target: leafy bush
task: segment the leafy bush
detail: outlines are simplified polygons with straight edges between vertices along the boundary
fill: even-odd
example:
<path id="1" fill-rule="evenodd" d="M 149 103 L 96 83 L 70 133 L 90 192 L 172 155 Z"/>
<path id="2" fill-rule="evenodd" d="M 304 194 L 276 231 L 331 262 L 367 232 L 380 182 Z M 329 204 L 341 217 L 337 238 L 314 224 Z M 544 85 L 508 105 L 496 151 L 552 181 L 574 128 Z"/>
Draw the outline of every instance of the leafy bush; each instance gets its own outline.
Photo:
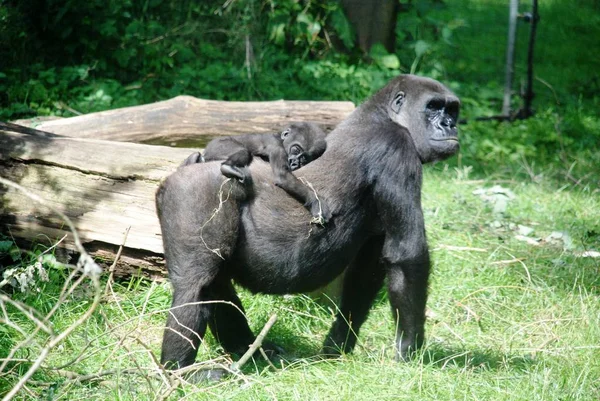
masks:
<path id="1" fill-rule="evenodd" d="M 30 293 L 39 293 L 49 280 L 50 269 L 56 269 L 52 273 L 53 277 L 62 266 L 56 259 L 52 253 L 48 253 L 39 246 L 34 247 L 32 251 L 28 252 L 23 252 L 12 240 L 0 240 L 0 261 L 4 263 L 0 264 L 0 291 L 6 292 L 8 288 L 19 291 L 26 296 Z M 7 262 L 9 266 L 5 268 L 4 262 Z"/>
<path id="2" fill-rule="evenodd" d="M 416 66 L 415 60 L 433 71 L 442 67 L 425 59 L 436 50 L 436 41 L 449 39 L 452 27 L 430 18 L 430 12 L 440 6 L 440 1 L 420 2 L 406 9 L 398 28 L 400 48 L 414 47 L 416 54 L 408 50 L 401 56 L 387 53 L 383 48 L 375 47 L 367 58 L 354 46 L 354 34 L 337 0 L 302 2 L 295 0 L 274 0 L 267 2 L 252 0 L 195 2 L 154 0 L 146 2 L 93 0 L 64 2 L 56 0 L 26 0 L 3 11 L 0 16 L 17 30 L 0 30 L 0 40 L 10 45 L 0 53 L 11 67 L 0 74 L 0 100 L 0 118 L 11 119 L 36 115 L 69 115 L 154 101 L 184 93 L 207 98 L 233 100 L 246 100 L 284 98 L 293 99 L 345 99 L 361 101 L 392 76 Z M 421 22 L 427 29 L 416 29 Z M 27 39 L 17 41 L 15 35 Z"/>

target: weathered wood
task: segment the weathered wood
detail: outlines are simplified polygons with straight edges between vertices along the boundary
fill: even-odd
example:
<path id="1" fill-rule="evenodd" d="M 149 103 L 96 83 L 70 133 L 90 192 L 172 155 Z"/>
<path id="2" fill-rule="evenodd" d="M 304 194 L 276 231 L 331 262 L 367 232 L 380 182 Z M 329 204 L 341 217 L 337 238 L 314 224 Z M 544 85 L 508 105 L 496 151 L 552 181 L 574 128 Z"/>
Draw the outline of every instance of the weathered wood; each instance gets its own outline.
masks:
<path id="1" fill-rule="evenodd" d="M 162 258 L 162 241 L 154 204 L 154 195 L 160 180 L 174 170 L 192 150 L 188 149 L 65 137 L 50 138 L 12 133 L 2 133 L 0 137 L 0 159 L 1 175 L 38 194 L 72 219 L 84 244 L 94 256 L 105 259 L 110 263 L 123 239 L 125 231 L 130 227 L 123 256 L 116 273 L 128 274 L 140 269 L 147 275 L 155 276 L 164 273 L 164 262 Z M 9 230 L 15 238 L 52 244 L 69 232 L 62 221 L 45 207 L 35 203 L 18 191 L 8 189 L 1 192 L 0 217 L 3 232 Z"/>
<path id="2" fill-rule="evenodd" d="M 21 120 L 16 123 L 32 126 L 41 130 L 72 137 L 143 143 L 166 143 L 176 146 L 194 139 L 254 132 L 274 132 L 294 121 L 310 121 L 321 125 L 326 129 L 332 129 L 354 109 L 352 102 L 290 101 L 244 102 L 231 102 L 200 99 L 189 96 L 179 96 L 172 99 L 151 104 L 106 111 L 33 124 L 31 120 Z"/>

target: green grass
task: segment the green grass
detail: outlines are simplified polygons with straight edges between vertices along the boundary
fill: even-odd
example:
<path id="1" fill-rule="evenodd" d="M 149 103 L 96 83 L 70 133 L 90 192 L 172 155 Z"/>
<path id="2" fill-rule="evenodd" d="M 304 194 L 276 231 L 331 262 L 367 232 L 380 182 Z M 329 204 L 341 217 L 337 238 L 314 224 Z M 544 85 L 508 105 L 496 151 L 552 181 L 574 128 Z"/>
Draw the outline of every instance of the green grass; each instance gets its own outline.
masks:
<path id="1" fill-rule="evenodd" d="M 434 265 L 428 309 L 427 344 L 416 360 L 405 364 L 393 362 L 393 322 L 383 290 L 362 330 L 357 351 L 338 360 L 320 361 L 315 357 L 333 317 L 331 307 L 318 304 L 303 295 L 283 297 L 259 296 L 241 292 L 252 327 L 258 332 L 274 312 L 280 317 L 267 338 L 283 346 L 292 361 L 275 371 L 259 359 L 244 366 L 244 380 L 231 378 L 217 384 L 185 385 L 172 394 L 173 400 L 185 395 L 191 399 L 261 400 L 268 399 L 313 400 L 415 400 L 499 399 L 514 400 L 597 400 L 600 396 L 600 259 L 578 257 L 583 250 L 600 249 L 600 196 L 587 190 L 557 191 L 552 181 L 532 182 L 509 180 L 500 184 L 516 193 L 503 215 L 493 215 L 492 207 L 472 191 L 495 184 L 492 180 L 472 180 L 441 163 L 425 172 L 424 207 Z M 117 369 L 100 382 L 76 383 L 43 368 L 28 387 L 33 394 L 43 394 L 52 385 L 59 399 L 120 400 L 154 399 L 154 392 L 166 389 L 158 380 L 152 379 L 153 389 L 142 375 L 117 372 L 126 369 L 148 369 L 152 364 L 146 346 L 158 356 L 165 313 L 170 301 L 170 285 L 137 279 L 116 284 L 114 295 L 108 294 L 95 316 L 52 353 L 45 366 L 57 366 L 70 360 L 89 342 L 84 359 L 63 369 L 81 374 L 92 374 L 104 370 Z M 510 222 L 535 228 L 529 236 L 545 238 L 554 231 L 568 232 L 574 247 L 566 251 L 561 243 L 535 246 L 516 240 Z M 75 319 L 90 302 L 82 292 L 76 293 L 53 320 L 57 328 Z M 218 358 L 222 354 L 210 335 L 199 353 L 199 360 Z M 41 343 L 30 347 L 33 356 Z M 46 297 L 52 302 L 52 287 Z M 41 310 L 49 305 L 33 304 Z"/>

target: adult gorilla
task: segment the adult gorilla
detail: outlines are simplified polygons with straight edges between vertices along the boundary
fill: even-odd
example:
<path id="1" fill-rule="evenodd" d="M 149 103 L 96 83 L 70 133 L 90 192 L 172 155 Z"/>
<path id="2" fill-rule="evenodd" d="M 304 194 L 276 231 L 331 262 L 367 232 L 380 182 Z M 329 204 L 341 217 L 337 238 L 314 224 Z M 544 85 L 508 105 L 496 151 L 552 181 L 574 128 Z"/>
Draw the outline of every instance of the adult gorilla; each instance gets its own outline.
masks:
<path id="1" fill-rule="evenodd" d="M 425 310 L 430 263 L 421 204 L 422 163 L 448 158 L 459 150 L 456 125 L 460 101 L 445 87 L 435 80 L 408 75 L 396 78 L 358 108 L 327 137 L 327 151 L 319 158 L 296 172 L 313 186 L 319 195 L 326 199 L 334 216 L 326 227 L 310 226 L 310 213 L 283 190 L 274 186 L 269 164 L 258 161 L 251 165 L 251 179 L 242 184 L 233 180 L 224 183 L 219 162 L 195 164 L 179 169 L 161 184 L 156 198 L 169 274 L 174 288 L 173 301 L 163 339 L 161 361 L 172 369 L 194 363 L 198 346 L 208 326 L 227 352 L 243 353 L 255 338 L 246 321 L 241 303 L 232 284 L 232 279 L 254 292 L 281 294 L 311 291 L 325 285 L 346 269 L 340 311 L 324 342 L 323 353 L 335 355 L 353 350 L 360 327 L 367 316 L 375 296 L 387 277 L 389 297 L 394 318 L 398 320 L 396 335 L 398 357 L 405 359 L 423 343 Z"/>

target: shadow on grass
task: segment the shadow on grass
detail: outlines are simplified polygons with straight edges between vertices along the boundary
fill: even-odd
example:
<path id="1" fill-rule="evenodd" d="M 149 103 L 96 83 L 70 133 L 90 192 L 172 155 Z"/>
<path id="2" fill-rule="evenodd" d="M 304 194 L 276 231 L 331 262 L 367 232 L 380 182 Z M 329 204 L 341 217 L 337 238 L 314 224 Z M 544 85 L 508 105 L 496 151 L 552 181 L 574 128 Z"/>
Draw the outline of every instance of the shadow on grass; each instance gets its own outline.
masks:
<path id="1" fill-rule="evenodd" d="M 299 333 L 287 327 L 283 326 L 284 327 L 274 327 L 267 336 L 266 341 L 282 348 L 284 352 L 280 355 L 283 359 L 291 361 L 298 359 L 313 358 L 318 356 L 321 346 L 321 341 L 315 342 L 315 341 L 302 336 L 302 333 Z"/>
<path id="2" fill-rule="evenodd" d="M 516 355 L 484 350 L 462 350 L 432 346 L 423 351 L 419 360 L 407 363 L 406 367 L 421 365 L 435 369 L 444 370 L 451 369 L 479 373 L 505 371 L 520 372 L 528 372 L 538 363 L 535 358 L 525 355 Z M 278 369 L 299 363 L 303 366 L 314 363 L 327 363 L 340 364 L 340 368 L 351 362 L 343 358 L 337 359 L 322 358 L 315 349 L 314 344 L 301 340 L 293 343 L 293 348 L 286 348 L 286 352 L 280 356 L 283 361 L 272 360 L 271 363 Z M 270 369 L 270 364 L 257 352 L 254 356 L 254 361 L 247 362 L 242 371 L 247 374 L 259 373 Z M 392 357 L 384 363 L 394 363 Z M 400 368 L 405 362 L 396 362 Z M 235 355 L 234 360 L 240 359 Z M 293 349 L 292 353 L 287 351 Z"/>
<path id="3" fill-rule="evenodd" d="M 264 357 L 258 349 L 251 358 L 242 368 L 243 374 L 253 374 L 260 373 L 266 370 L 272 370 L 272 366 L 279 370 L 300 362 L 304 364 L 323 360 L 319 354 L 320 344 L 316 345 L 314 341 L 311 341 L 286 328 L 278 329 L 273 328 L 264 341 L 263 346 L 274 345 L 283 351 L 274 356 L 269 355 L 269 363 Z M 242 356 L 241 354 L 234 354 L 230 356 L 234 361 L 238 361 Z M 220 346 L 211 338 L 211 347 L 220 348 Z"/>
<path id="4" fill-rule="evenodd" d="M 512 355 L 489 350 L 469 350 L 450 348 L 432 344 L 423 351 L 422 358 L 423 364 L 443 369 L 450 367 L 475 371 L 495 371 L 507 368 L 514 370 L 527 371 L 538 362 L 533 357 L 525 355 Z"/>

